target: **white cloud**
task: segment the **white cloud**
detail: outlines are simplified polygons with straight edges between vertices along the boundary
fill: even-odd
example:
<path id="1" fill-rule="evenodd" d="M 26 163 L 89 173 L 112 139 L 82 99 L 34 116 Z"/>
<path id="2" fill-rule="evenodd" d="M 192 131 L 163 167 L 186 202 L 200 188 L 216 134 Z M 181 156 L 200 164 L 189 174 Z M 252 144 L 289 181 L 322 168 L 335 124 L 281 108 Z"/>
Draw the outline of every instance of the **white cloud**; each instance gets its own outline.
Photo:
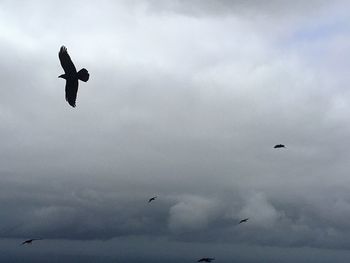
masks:
<path id="1" fill-rule="evenodd" d="M 255 193 L 247 199 L 242 209 L 238 213 L 241 218 L 249 217 L 249 221 L 252 225 L 265 228 L 269 228 L 273 227 L 276 222 L 283 217 L 283 213 L 279 212 L 275 208 L 266 198 L 263 193 Z"/>
<path id="2" fill-rule="evenodd" d="M 212 219 L 213 220 L 217 215 L 218 203 L 216 200 L 213 200 L 203 197 L 188 195 L 179 197 L 179 201 L 174 205 L 170 208 L 169 215 L 169 227 L 172 231 L 177 232 L 189 232 L 198 230 L 206 228 Z"/>

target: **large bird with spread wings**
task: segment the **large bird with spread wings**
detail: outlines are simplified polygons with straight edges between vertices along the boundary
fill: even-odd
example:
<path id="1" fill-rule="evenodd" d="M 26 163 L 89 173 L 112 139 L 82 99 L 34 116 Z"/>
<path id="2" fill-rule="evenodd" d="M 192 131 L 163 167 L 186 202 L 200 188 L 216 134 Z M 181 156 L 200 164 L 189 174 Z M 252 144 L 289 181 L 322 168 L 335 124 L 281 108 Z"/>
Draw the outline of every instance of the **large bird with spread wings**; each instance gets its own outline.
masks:
<path id="1" fill-rule="evenodd" d="M 89 77 L 89 75 L 88 71 L 84 68 L 83 68 L 77 72 L 77 71 L 69 55 L 65 46 L 61 46 L 59 53 L 59 58 L 61 65 L 64 70 L 65 74 L 60 75 L 59 78 L 62 78 L 66 80 L 65 92 L 65 96 L 66 100 L 72 107 L 76 107 L 76 100 L 78 89 L 78 80 L 84 81 L 84 82 L 88 81 Z"/>

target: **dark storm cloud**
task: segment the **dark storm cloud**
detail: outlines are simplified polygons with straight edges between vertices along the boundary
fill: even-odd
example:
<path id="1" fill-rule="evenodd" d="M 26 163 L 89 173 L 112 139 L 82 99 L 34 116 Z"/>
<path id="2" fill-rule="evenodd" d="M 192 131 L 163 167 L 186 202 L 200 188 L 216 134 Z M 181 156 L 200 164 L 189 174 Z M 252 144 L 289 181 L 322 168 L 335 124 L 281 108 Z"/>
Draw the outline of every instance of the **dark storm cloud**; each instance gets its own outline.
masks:
<path id="1" fill-rule="evenodd" d="M 99 241 L 87 241 L 83 242 L 64 240 L 47 240 L 39 246 L 26 247 L 18 251 L 18 240 L 1 240 L 1 245 L 2 259 L 13 262 L 23 262 L 23 257 L 28 262 L 61 262 L 84 262 L 88 261 L 97 262 L 165 262 L 195 262 L 202 254 L 217 255 L 216 260 L 227 263 L 232 261 L 248 263 L 248 262 L 275 261 L 283 260 L 283 262 L 310 262 L 310 260 L 317 259 L 317 262 L 347 262 L 346 260 L 349 255 L 349 251 L 336 251 L 305 248 L 280 248 L 247 246 L 221 243 L 217 244 L 209 243 L 191 243 L 191 245 L 187 242 L 170 242 L 164 239 L 154 239 L 151 241 L 141 237 L 131 237 L 114 239 L 109 242 Z M 58 249 L 64 250 L 64 253 L 57 253 Z"/>
<path id="2" fill-rule="evenodd" d="M 219 247 L 219 243 L 283 247 L 349 248 L 350 212 L 348 148 L 346 144 L 350 130 L 347 84 L 349 79 L 342 74 L 349 66 L 345 59 L 335 68 L 328 65 L 340 56 L 337 46 L 346 54 L 347 31 L 342 30 L 318 32 L 321 37 L 309 39 L 294 33 L 312 29 L 315 23 L 327 23 L 331 17 L 342 13 L 336 7 L 343 4 L 327 5 L 322 1 L 301 2 L 259 1 L 214 1 L 161 1 L 147 1 L 140 3 L 104 2 L 97 9 L 93 2 L 75 3 L 77 9 L 64 18 L 58 15 L 66 6 L 45 2 L 35 1 L 18 8 L 9 2 L 1 2 L 0 11 L 5 23 L 1 25 L 0 74 L 2 85 L 0 91 L 1 179 L 0 192 L 1 236 L 11 238 L 42 236 L 47 239 L 102 240 L 124 237 L 127 245 L 140 244 L 132 238 L 161 239 L 154 242 L 165 247 L 172 242 L 185 242 L 190 247 L 203 243 Z M 78 91 L 77 110 L 67 107 L 64 97 L 64 82 L 56 78 L 62 73 L 57 54 L 61 44 L 66 44 L 75 64 L 88 68 L 92 79 Z M 283 25 L 283 31 L 261 29 L 259 21 L 274 27 L 264 16 L 272 16 Z M 221 15 L 242 13 L 263 15 L 256 21 Z M 276 150 L 271 147 L 278 143 L 286 144 L 288 149 Z M 146 200 L 155 195 L 160 196 L 149 205 Z M 246 224 L 238 225 L 239 219 L 250 217 Z M 283 15 L 293 17 L 286 24 Z M 167 17 L 158 12 L 167 10 Z M 200 20 L 191 14 L 202 15 Z M 329 15 L 322 12 L 329 7 Z M 178 16 L 187 12 L 192 16 Z M 206 251 L 203 244 L 198 251 Z"/>

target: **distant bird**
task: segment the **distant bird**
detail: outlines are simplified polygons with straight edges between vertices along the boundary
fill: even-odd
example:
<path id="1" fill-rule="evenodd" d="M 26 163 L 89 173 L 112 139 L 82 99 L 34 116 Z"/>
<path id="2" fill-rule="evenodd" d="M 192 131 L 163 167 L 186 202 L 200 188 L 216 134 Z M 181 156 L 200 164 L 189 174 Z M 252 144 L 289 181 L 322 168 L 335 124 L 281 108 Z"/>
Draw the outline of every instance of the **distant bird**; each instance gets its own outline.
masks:
<path id="1" fill-rule="evenodd" d="M 245 218 L 245 219 L 240 220 L 239 224 L 247 222 L 249 218 Z"/>
<path id="2" fill-rule="evenodd" d="M 285 145 L 281 144 L 278 144 L 274 146 L 275 150 L 277 148 L 286 148 Z"/>
<path id="3" fill-rule="evenodd" d="M 155 197 L 150 198 L 148 202 L 149 203 L 153 201 L 157 198 L 157 196 L 153 196 Z"/>
<path id="4" fill-rule="evenodd" d="M 65 92 L 65 96 L 66 100 L 72 107 L 76 107 L 76 100 L 78 88 L 78 80 L 81 80 L 85 82 L 89 80 L 89 75 L 88 71 L 84 68 L 80 70 L 79 69 L 78 73 L 69 55 L 65 46 L 61 46 L 59 53 L 59 58 L 61 65 L 64 70 L 65 74 L 60 75 L 59 78 L 62 78 L 66 80 Z"/>
<path id="5" fill-rule="evenodd" d="M 22 241 L 22 245 L 27 244 L 32 244 L 32 242 L 38 240 L 42 240 L 42 238 L 37 238 L 39 239 L 30 239 L 23 242 Z"/>
<path id="6" fill-rule="evenodd" d="M 198 262 L 210 262 L 214 260 L 216 258 L 202 258 L 197 261 Z"/>

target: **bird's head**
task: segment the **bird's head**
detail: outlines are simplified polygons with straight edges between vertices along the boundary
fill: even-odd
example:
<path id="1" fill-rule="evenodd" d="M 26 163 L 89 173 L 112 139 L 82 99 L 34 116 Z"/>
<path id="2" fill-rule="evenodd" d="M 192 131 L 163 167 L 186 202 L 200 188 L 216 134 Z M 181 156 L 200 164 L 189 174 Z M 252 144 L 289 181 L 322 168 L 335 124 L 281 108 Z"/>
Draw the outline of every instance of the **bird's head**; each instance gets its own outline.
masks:
<path id="1" fill-rule="evenodd" d="M 66 79 L 66 75 L 64 74 L 61 75 L 57 77 L 60 78 Z"/>

